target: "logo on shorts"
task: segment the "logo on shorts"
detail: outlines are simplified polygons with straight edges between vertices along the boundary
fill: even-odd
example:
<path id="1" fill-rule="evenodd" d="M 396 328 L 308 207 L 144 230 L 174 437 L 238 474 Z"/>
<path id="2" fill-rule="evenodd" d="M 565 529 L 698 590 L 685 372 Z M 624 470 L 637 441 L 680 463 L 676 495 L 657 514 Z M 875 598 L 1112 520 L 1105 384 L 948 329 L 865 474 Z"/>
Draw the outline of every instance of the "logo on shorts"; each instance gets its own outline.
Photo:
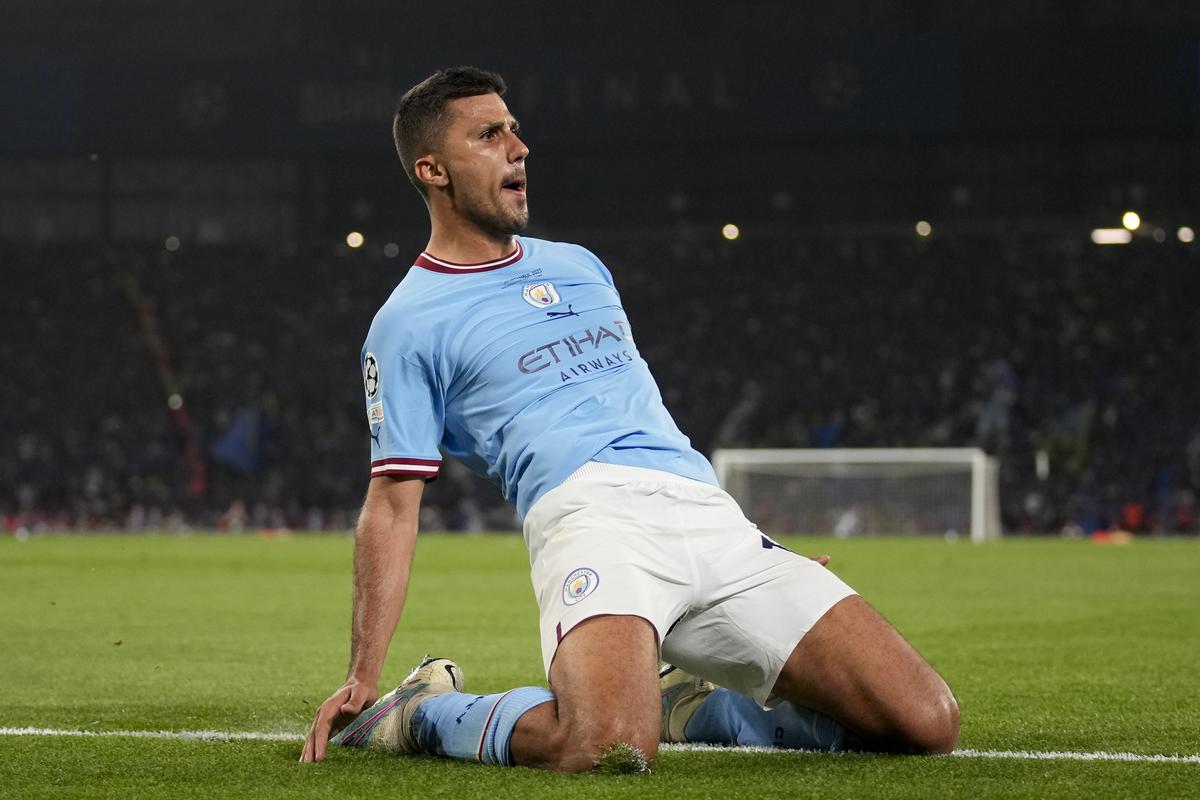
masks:
<path id="1" fill-rule="evenodd" d="M 522 295 L 524 300 L 531 305 L 538 308 L 553 306 L 561 301 L 561 297 L 555 288 L 552 282 L 548 281 L 534 284 L 528 284 L 523 287 Z"/>
<path id="2" fill-rule="evenodd" d="M 563 587 L 562 598 L 565 605 L 573 605 L 583 600 L 595 591 L 599 584 L 599 576 L 595 571 L 589 568 L 577 568 L 567 576 Z"/>

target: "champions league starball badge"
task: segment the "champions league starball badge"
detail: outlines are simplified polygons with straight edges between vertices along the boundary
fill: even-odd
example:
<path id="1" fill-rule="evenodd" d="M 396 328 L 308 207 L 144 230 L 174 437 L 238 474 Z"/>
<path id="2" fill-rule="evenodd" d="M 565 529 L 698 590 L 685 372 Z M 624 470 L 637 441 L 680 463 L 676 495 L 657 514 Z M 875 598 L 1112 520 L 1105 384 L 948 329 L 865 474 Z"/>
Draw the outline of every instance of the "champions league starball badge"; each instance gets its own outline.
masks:
<path id="1" fill-rule="evenodd" d="M 363 370 L 365 391 L 368 399 L 373 399 L 378 392 L 380 375 L 377 361 L 373 354 L 369 352 L 365 354 Z"/>
<path id="2" fill-rule="evenodd" d="M 572 571 L 567 577 L 564 583 L 562 595 L 563 603 L 568 606 L 578 603 L 595 591 L 599 583 L 599 576 L 595 571 L 589 568 L 579 568 Z"/>

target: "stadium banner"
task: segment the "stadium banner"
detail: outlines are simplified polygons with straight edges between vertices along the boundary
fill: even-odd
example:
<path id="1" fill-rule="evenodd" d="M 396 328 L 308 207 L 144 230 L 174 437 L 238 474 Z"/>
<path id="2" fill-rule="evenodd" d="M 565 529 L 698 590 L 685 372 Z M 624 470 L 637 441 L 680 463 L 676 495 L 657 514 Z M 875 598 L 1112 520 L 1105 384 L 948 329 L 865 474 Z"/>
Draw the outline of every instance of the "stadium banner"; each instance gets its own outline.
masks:
<path id="1" fill-rule="evenodd" d="M 541 146 L 571 147 L 655 142 L 769 144 L 796 138 L 897 137 L 926 134 L 969 135 L 1123 132 L 1193 130 L 1200 115 L 1200 45 L 1187 33 L 1099 32 L 1073 44 L 1070 58 L 1064 57 L 1062 36 L 1047 33 L 971 34 L 935 30 L 901 35 L 876 32 L 819 38 L 783 23 L 768 39 L 714 34 L 659 38 L 654 31 L 635 31 L 617 59 L 602 37 L 517 49 L 495 43 L 446 54 L 437 42 L 407 41 L 366 65 L 334 51 L 213 58 L 165 53 L 108 57 L 94 51 L 65 52 L 27 49 L 8 52 L 0 79 L 0 107 L 20 110 L 20 124 L 0 127 L 0 155 L 39 155 L 70 152 L 220 154 L 253 150 L 274 156 L 388 147 L 390 111 L 399 93 L 438 65 L 470 61 L 502 71 L 509 81 L 513 108 Z"/>

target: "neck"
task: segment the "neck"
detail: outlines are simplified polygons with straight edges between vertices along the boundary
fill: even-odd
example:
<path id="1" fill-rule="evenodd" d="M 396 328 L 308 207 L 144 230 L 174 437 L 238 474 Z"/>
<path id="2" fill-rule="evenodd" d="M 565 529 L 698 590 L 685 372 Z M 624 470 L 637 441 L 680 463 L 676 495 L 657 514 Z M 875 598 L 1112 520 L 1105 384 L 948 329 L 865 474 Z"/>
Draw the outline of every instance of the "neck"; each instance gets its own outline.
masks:
<path id="1" fill-rule="evenodd" d="M 515 247 L 512 236 L 497 238 L 486 233 L 465 220 L 457 219 L 454 224 L 440 223 L 436 216 L 431 216 L 431 235 L 425 250 L 433 256 L 450 262 L 468 264 L 498 260 L 511 254 Z"/>

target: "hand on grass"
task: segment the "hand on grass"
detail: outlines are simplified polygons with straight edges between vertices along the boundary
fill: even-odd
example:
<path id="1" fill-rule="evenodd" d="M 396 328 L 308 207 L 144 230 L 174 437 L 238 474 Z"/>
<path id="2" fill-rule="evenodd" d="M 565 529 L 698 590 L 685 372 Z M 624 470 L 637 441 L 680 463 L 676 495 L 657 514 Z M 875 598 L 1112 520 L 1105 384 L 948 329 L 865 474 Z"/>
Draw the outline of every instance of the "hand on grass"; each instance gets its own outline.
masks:
<path id="1" fill-rule="evenodd" d="M 818 556 L 810 556 L 809 558 L 814 561 L 823 566 L 827 566 L 830 560 L 830 555 L 820 555 Z"/>
<path id="2" fill-rule="evenodd" d="M 316 762 L 324 759 L 329 739 L 343 728 L 363 710 L 375 702 L 379 696 L 377 687 L 372 683 L 364 683 L 355 678 L 350 678 L 317 709 L 314 721 L 307 735 L 299 762 Z"/>

